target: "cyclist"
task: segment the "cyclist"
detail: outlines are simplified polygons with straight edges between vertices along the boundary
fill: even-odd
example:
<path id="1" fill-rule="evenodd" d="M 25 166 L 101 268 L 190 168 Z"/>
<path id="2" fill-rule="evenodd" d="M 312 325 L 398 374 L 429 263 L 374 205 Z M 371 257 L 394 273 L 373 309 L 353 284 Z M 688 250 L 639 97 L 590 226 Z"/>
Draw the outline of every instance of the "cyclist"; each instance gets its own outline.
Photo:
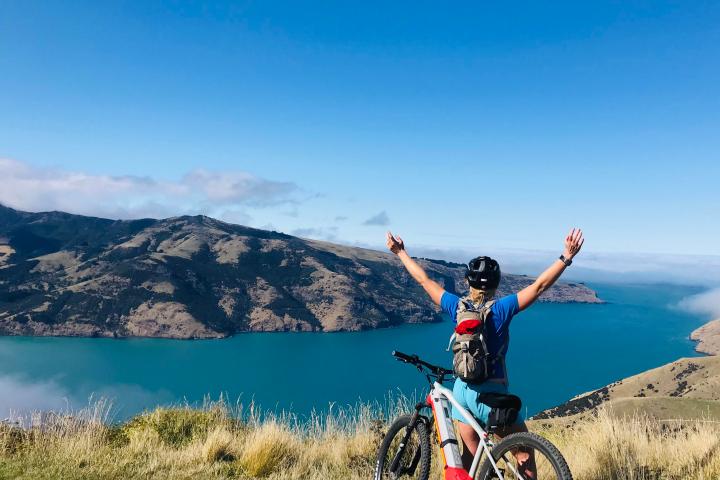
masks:
<path id="1" fill-rule="evenodd" d="M 490 325 L 494 327 L 486 330 L 489 353 L 495 357 L 494 369 L 489 379 L 480 384 L 469 384 L 456 377 L 453 389 L 453 396 L 483 424 L 487 424 L 490 407 L 478 401 L 478 395 L 485 392 L 500 393 L 507 393 L 509 385 L 505 362 L 509 341 L 509 325 L 514 315 L 527 308 L 544 292 L 554 284 L 580 250 L 584 242 L 582 230 L 573 228 L 565 238 L 563 254 L 531 284 L 517 293 L 506 296 L 495 301 L 491 307 Z M 397 255 L 413 278 L 421 285 L 433 301 L 454 319 L 461 298 L 445 290 L 442 286 L 428 276 L 421 266 L 407 254 L 403 240 L 387 231 L 387 247 Z M 496 261 L 488 257 L 477 257 L 469 262 L 466 273 L 469 289 L 469 299 L 476 304 L 482 304 L 492 299 L 500 280 L 500 268 Z M 469 468 L 479 444 L 479 437 L 473 428 L 465 422 L 453 406 L 452 417 L 459 421 L 458 429 L 464 444 L 463 453 L 463 461 L 465 468 Z M 530 478 L 534 477 L 534 462 L 528 455 L 518 451 L 516 457 Z M 523 419 L 519 416 L 515 424 L 498 432 L 500 437 L 516 432 L 528 431 Z"/>

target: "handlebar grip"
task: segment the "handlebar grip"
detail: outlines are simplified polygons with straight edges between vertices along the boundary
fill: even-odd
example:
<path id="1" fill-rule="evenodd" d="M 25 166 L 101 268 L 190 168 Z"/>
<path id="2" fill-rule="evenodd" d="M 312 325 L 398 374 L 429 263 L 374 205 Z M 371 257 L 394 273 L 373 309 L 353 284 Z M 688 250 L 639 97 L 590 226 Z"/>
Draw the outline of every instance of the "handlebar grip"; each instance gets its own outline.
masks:
<path id="1" fill-rule="evenodd" d="M 411 363 L 417 360 L 417 356 L 415 355 L 408 355 L 398 351 L 392 351 L 392 355 L 395 357 L 399 360 L 401 360 L 405 362 L 409 362 Z"/>

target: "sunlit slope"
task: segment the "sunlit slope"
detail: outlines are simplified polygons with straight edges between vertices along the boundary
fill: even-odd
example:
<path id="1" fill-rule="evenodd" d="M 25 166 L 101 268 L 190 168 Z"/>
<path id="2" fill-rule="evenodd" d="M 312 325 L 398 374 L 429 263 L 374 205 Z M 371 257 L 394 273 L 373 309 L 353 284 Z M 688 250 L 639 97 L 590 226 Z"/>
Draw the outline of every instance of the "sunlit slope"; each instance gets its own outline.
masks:
<path id="1" fill-rule="evenodd" d="M 716 319 L 706 324 L 692 332 L 691 339 L 698 342 L 696 349 L 699 352 L 706 353 L 712 355 L 716 355 L 720 354 L 720 319 Z"/>
<path id="2" fill-rule="evenodd" d="M 720 357 L 711 357 L 685 358 L 619 381 L 597 390 L 578 396 L 563 404 L 542 412 L 533 418 L 537 420 L 556 418 L 573 421 L 597 411 L 599 406 L 609 406 L 613 415 L 622 415 L 638 412 L 642 412 L 660 420 L 697 418 L 720 419 Z"/>
<path id="3" fill-rule="evenodd" d="M 194 338 L 220 337 L 247 331 L 349 331 L 441 320 L 438 309 L 402 267 L 396 257 L 388 253 L 308 240 L 280 233 L 230 224 L 204 216 L 187 216 L 156 220 L 117 221 L 58 212 L 36 213 L 21 212 L 0 206 L 0 334 Z M 428 272 L 452 291 L 463 290 L 463 265 L 423 259 Z M 546 293 L 545 301 L 598 303 L 595 293 L 582 284 L 558 284 Z M 532 281 L 528 276 L 505 275 L 500 294 L 516 291 Z"/>

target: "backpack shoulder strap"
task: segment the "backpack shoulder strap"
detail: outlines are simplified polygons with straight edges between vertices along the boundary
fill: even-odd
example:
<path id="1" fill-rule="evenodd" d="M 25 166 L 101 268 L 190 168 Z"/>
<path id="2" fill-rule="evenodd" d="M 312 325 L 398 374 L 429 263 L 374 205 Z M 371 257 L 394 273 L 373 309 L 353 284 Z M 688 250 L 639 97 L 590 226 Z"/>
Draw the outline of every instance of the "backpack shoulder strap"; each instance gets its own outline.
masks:
<path id="1" fill-rule="evenodd" d="M 490 300 L 485 302 L 481 304 L 476 303 L 471 300 L 469 296 L 461 297 L 458 304 L 457 311 L 458 312 L 470 310 L 471 311 L 482 312 L 490 309 L 495 302 L 495 300 Z"/>

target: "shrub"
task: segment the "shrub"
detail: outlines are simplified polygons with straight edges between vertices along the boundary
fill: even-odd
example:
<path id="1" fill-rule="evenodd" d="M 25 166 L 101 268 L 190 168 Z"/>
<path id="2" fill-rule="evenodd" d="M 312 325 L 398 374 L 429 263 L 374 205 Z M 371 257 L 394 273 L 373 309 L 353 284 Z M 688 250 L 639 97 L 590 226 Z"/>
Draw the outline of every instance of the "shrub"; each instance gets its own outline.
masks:
<path id="1" fill-rule="evenodd" d="M 211 429 L 218 426 L 226 426 L 231 422 L 227 409 L 220 403 L 208 409 L 194 409 L 189 407 L 173 408 L 159 408 L 151 412 L 137 416 L 121 427 L 120 431 L 114 434 L 115 440 L 121 443 L 131 437 L 135 431 L 148 430 L 155 432 L 164 444 L 173 447 L 180 447 L 189 444 L 193 439 L 206 436 Z"/>
<path id="2" fill-rule="evenodd" d="M 264 477 L 274 473 L 282 464 L 290 464 L 297 457 L 300 447 L 297 437 L 288 427 L 274 420 L 270 420 L 257 426 L 246 439 L 239 461 L 241 468 L 249 475 L 253 477 Z"/>

